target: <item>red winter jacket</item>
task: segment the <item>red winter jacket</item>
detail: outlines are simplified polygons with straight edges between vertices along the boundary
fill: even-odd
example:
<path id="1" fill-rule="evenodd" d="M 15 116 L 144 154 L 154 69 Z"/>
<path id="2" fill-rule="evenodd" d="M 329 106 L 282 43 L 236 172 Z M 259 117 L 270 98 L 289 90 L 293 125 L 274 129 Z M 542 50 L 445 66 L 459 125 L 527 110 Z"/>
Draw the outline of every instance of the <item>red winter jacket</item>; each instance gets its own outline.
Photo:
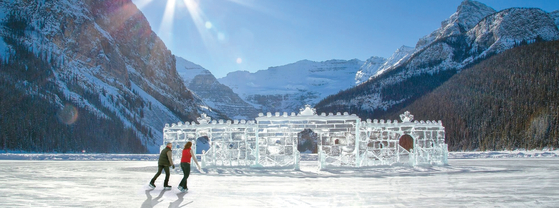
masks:
<path id="1" fill-rule="evenodd" d="M 185 162 L 187 163 L 191 163 L 191 159 L 192 157 L 191 152 L 191 148 L 187 149 L 183 149 L 182 154 L 181 163 Z"/>

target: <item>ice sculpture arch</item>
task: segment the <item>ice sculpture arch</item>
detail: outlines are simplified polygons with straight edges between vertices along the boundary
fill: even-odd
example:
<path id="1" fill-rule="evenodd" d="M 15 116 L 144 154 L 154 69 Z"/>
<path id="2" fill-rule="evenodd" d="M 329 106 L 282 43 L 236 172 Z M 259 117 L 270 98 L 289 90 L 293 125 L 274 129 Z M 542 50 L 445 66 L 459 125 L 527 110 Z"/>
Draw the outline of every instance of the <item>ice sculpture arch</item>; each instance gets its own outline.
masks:
<path id="1" fill-rule="evenodd" d="M 297 149 L 297 134 L 306 129 L 310 129 L 318 135 L 318 163 L 320 169 L 324 169 L 340 167 L 359 167 L 402 164 L 413 165 L 429 164 L 438 165 L 447 164 L 448 150 L 444 141 L 445 131 L 441 121 L 413 121 L 413 116 L 408 111 L 400 116 L 402 122 L 387 120 L 368 119 L 364 121 L 354 114 L 343 113 L 321 113 L 319 116 L 309 104 L 298 113 L 260 113 L 254 121 L 236 120 L 232 121 L 214 120 L 204 114 L 194 122 L 167 124 L 164 129 L 164 144 L 170 142 L 182 147 L 187 141 L 191 141 L 195 144 L 198 137 L 208 136 L 210 148 L 201 155 L 201 162 L 203 167 L 250 167 L 299 168 L 300 153 Z M 411 144 L 402 144 L 402 138 L 411 138 Z M 174 154 L 175 159 L 180 159 L 180 154 Z"/>

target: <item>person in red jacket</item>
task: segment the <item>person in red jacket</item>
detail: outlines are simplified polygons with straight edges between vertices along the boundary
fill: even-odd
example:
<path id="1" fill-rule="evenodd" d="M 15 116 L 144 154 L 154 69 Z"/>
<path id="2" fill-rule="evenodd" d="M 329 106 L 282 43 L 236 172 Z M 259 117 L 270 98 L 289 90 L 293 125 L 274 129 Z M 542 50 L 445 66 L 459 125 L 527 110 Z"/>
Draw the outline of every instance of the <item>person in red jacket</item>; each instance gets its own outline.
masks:
<path id="1" fill-rule="evenodd" d="M 182 152 L 182 156 L 180 165 L 184 175 L 178 187 L 178 188 L 181 192 L 185 192 L 188 191 L 187 184 L 187 178 L 189 177 L 190 171 L 190 167 L 191 159 L 193 159 L 199 169 L 201 169 L 196 158 L 195 154 L 191 148 L 192 144 L 190 141 L 186 143 Z"/>

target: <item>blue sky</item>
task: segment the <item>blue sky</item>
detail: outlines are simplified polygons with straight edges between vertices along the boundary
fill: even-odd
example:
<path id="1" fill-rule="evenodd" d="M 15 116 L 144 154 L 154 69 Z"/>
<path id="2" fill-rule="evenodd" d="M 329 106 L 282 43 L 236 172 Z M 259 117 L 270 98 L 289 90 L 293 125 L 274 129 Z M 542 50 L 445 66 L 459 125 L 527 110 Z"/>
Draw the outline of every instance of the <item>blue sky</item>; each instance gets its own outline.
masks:
<path id="1" fill-rule="evenodd" d="M 440 23 L 454 13 L 463 0 L 431 0 L 427 1 L 411 0 L 228 0 L 132 0 L 145 15 L 152 28 L 165 43 L 172 53 L 200 65 L 209 70 L 218 78 L 224 77 L 229 72 L 240 70 L 253 72 L 302 60 L 323 61 L 333 59 L 359 59 L 364 61 L 372 56 L 388 57 L 402 45 L 415 46 L 417 40 L 440 27 Z M 513 7 L 531 7 L 540 8 L 548 12 L 559 10 L 559 1 L 553 0 L 480 0 L 484 4 L 497 10 Z"/>

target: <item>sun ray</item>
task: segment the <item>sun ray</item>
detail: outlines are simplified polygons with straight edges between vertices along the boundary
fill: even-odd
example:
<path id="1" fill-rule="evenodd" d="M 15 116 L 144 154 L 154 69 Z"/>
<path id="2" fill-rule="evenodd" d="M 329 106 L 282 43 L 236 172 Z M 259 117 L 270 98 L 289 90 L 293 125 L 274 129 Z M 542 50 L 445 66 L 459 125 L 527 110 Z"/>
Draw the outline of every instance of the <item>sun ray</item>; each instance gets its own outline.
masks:
<path id="1" fill-rule="evenodd" d="M 199 5 L 199 0 L 183 0 L 184 3 L 192 20 L 193 21 L 198 32 L 205 46 L 208 50 L 212 51 L 217 48 L 215 39 L 211 32 L 218 30 L 212 24 L 201 9 Z"/>
<path id="2" fill-rule="evenodd" d="M 236 47 L 228 44 L 228 33 L 217 25 L 213 23 L 209 17 L 204 12 L 203 1 L 199 0 L 182 0 L 181 8 L 183 5 L 187 10 L 192 22 L 193 23 L 204 46 L 209 53 L 211 59 L 224 55 L 233 59 L 228 59 L 238 64 L 245 63 L 246 60 L 243 60 L 239 54 L 242 54 L 241 47 Z M 272 14 L 274 12 L 258 5 L 257 2 L 250 0 L 228 0 L 230 2 L 252 10 L 267 14 Z M 236 32 L 246 33 L 248 29 L 246 28 L 237 28 Z M 254 36 L 249 36 L 245 39 L 249 39 Z M 248 30 L 249 35 L 253 33 Z M 176 24 L 184 24 L 180 22 Z M 211 9 L 210 7 L 205 9 Z"/>
<path id="3" fill-rule="evenodd" d="M 172 30 L 174 19 L 174 15 L 176 4 L 176 0 L 167 0 L 167 2 L 162 20 L 160 25 L 158 34 L 170 44 L 172 44 Z"/>

